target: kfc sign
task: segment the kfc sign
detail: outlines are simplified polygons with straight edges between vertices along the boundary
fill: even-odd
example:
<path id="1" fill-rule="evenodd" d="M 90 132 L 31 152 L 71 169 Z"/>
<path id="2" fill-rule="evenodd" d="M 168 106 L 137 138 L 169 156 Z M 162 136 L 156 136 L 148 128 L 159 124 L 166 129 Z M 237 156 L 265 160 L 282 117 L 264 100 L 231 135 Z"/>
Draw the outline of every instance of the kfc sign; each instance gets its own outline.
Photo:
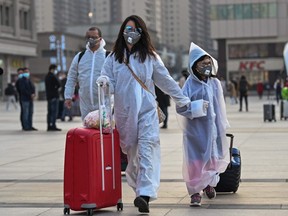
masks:
<path id="1" fill-rule="evenodd" d="M 265 61 L 241 61 L 239 65 L 239 70 L 242 71 L 246 71 L 250 70 L 248 71 L 258 70 L 262 70 L 266 69 L 264 67 Z"/>

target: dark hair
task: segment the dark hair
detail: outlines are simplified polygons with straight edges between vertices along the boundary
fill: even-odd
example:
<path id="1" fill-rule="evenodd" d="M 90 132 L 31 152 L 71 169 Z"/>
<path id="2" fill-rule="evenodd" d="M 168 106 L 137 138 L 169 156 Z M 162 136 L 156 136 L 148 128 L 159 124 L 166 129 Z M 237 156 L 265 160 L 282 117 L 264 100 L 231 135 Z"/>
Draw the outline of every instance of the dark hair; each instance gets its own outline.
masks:
<path id="1" fill-rule="evenodd" d="M 18 68 L 17 71 L 18 72 L 22 70 L 23 72 L 23 68 Z"/>
<path id="2" fill-rule="evenodd" d="M 102 33 L 100 29 L 100 28 L 93 26 L 94 27 L 90 27 L 87 31 L 85 37 L 86 39 L 87 32 L 90 31 L 98 31 L 99 37 L 102 37 Z"/>
<path id="3" fill-rule="evenodd" d="M 54 70 L 58 67 L 54 64 L 51 64 L 49 67 L 49 71 Z"/>
<path id="4" fill-rule="evenodd" d="M 142 29 L 141 36 L 140 40 L 132 47 L 131 53 L 135 52 L 139 52 L 139 60 L 143 63 L 146 59 L 148 54 L 150 56 L 156 57 L 155 53 L 154 52 L 156 51 L 153 45 L 152 44 L 146 25 L 142 18 L 136 15 L 131 15 L 125 19 L 120 28 L 117 39 L 113 48 L 113 49 L 112 53 L 115 54 L 115 57 L 118 62 L 121 63 L 124 61 L 124 50 L 127 49 L 126 43 L 123 34 L 126 25 L 129 21 L 133 21 L 135 23 L 135 27 L 137 28 L 141 28 Z"/>

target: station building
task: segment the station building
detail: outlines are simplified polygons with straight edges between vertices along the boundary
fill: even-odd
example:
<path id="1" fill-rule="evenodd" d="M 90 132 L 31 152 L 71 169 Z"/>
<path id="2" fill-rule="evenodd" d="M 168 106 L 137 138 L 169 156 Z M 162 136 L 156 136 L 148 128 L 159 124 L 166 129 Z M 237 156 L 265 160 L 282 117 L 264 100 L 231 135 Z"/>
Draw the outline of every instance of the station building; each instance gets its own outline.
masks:
<path id="1" fill-rule="evenodd" d="M 217 41 L 218 51 L 219 74 L 227 80 L 233 79 L 237 80 L 244 74 L 251 85 L 252 84 L 254 88 L 258 82 L 263 82 L 272 86 L 277 78 L 286 79 L 286 72 L 284 68 L 283 51 L 285 45 L 288 41 L 288 0 L 236 0 L 232 1 L 224 0 L 211 0 L 211 37 Z"/>

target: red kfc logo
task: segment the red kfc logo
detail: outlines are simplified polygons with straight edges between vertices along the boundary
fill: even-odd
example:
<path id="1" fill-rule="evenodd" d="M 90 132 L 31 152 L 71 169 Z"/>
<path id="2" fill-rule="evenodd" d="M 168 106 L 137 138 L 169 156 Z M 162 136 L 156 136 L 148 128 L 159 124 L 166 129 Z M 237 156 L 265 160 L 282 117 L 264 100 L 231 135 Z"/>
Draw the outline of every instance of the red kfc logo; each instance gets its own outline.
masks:
<path id="1" fill-rule="evenodd" d="M 259 70 L 264 70 L 264 67 L 265 61 L 241 61 L 239 65 L 239 70 L 242 71 L 246 71 L 250 70 L 248 71 Z"/>

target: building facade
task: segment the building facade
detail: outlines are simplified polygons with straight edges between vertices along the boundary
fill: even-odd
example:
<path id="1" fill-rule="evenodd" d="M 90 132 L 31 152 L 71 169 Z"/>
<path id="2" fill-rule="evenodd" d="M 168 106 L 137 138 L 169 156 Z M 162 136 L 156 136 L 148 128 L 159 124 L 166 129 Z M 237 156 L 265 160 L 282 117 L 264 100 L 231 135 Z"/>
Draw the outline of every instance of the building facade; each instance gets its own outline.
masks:
<path id="1" fill-rule="evenodd" d="M 4 91 L 3 91 L 8 84 L 6 83 L 15 82 L 17 78 L 17 68 L 27 66 L 29 67 L 28 62 L 28 58 L 36 56 L 37 38 L 34 20 L 35 20 L 35 9 L 34 0 L 0 0 L 0 67 L 3 68 L 4 72 L 0 77 L 0 97 L 3 97 Z"/>
<path id="2" fill-rule="evenodd" d="M 284 69 L 283 52 L 284 46 L 288 40 L 288 4 L 287 0 L 269 0 L 265 1 L 257 0 L 236 0 L 232 1 L 218 0 L 211 0 L 211 37 L 217 40 L 218 46 L 219 73 L 228 80 L 233 79 L 238 80 L 240 76 L 245 75 L 249 82 L 255 87 L 258 82 L 263 82 L 272 86 L 276 79 L 285 77 Z"/>
<path id="3" fill-rule="evenodd" d="M 75 25 L 88 24 L 90 21 L 89 13 L 90 11 L 90 0 L 60 0 L 62 1 L 56 0 L 35 0 L 36 16 L 36 22 L 37 32 L 65 32 L 67 26 Z"/>

